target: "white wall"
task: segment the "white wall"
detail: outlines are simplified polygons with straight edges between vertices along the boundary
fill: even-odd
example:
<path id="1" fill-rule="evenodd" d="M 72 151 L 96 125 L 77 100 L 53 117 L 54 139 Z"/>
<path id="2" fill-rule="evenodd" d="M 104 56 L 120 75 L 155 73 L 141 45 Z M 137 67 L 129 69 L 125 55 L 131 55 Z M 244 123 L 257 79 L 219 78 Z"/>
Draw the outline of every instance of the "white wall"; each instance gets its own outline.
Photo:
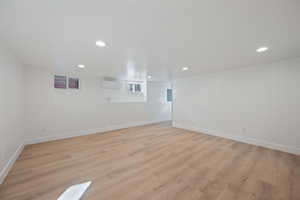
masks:
<path id="1" fill-rule="evenodd" d="M 300 59 L 293 59 L 276 63 L 214 73 L 191 78 L 179 79 L 174 82 L 174 114 L 173 119 L 174 126 L 220 136 L 290 152 L 300 154 Z"/>
<path id="2" fill-rule="evenodd" d="M 171 119 L 171 104 L 166 102 L 166 90 L 169 86 L 169 83 L 148 83 L 148 102 L 109 103 L 105 95 L 105 90 L 101 88 L 101 83 L 100 79 L 96 77 L 84 76 L 80 75 L 80 90 L 64 89 L 55 89 L 53 86 L 53 77 L 55 72 L 49 71 L 39 68 L 26 68 L 25 75 L 25 88 L 26 128 L 27 140 L 31 143 L 53 139 L 99 132 L 114 129 L 154 122 L 169 120 Z"/>
<path id="3" fill-rule="evenodd" d="M 23 100 L 23 91 L 22 68 L 21 66 L 12 55 L 9 54 L 7 50 L 1 48 L 0 51 L 0 184 L 10 168 L 18 154 L 22 148 L 23 140 L 23 129 L 24 131 L 23 122 L 24 113 Z"/>

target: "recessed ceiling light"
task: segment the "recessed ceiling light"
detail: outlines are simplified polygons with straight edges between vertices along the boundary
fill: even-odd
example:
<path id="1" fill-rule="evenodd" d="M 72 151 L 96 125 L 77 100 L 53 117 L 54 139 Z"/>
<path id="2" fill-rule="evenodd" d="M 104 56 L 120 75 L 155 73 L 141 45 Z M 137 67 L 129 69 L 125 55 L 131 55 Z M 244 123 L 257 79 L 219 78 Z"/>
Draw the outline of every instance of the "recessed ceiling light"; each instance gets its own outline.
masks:
<path id="1" fill-rule="evenodd" d="M 150 79 L 153 77 L 150 75 L 147 76 L 149 80 Z"/>
<path id="2" fill-rule="evenodd" d="M 257 52 L 259 53 L 264 52 L 268 50 L 268 47 L 262 46 L 263 47 L 258 47 L 260 48 L 256 49 L 256 53 Z"/>
<path id="3" fill-rule="evenodd" d="M 96 41 L 96 45 L 100 47 L 105 47 L 106 45 L 106 43 L 100 40 L 98 41 Z"/>
<path id="4" fill-rule="evenodd" d="M 186 71 L 190 68 L 187 67 L 184 67 L 183 66 L 182 71 Z"/>
<path id="5" fill-rule="evenodd" d="M 80 64 L 79 66 L 78 64 L 78 68 L 85 68 L 85 65 Z"/>

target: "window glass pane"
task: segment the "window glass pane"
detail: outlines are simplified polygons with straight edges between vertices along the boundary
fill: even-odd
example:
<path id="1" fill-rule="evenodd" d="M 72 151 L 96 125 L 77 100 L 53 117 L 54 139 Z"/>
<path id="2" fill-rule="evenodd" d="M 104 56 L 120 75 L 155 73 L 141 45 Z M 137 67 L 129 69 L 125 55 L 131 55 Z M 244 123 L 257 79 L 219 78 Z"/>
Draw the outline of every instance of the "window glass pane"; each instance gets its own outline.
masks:
<path id="1" fill-rule="evenodd" d="M 141 92 L 141 85 L 139 84 L 135 84 L 135 92 Z"/>
<path id="2" fill-rule="evenodd" d="M 67 84 L 67 77 L 65 76 L 55 75 L 54 78 L 54 87 L 56 88 L 60 88 L 65 89 Z"/>
<path id="3" fill-rule="evenodd" d="M 172 102 L 173 97 L 172 94 L 172 89 L 167 89 L 167 100 L 168 102 Z"/>
<path id="4" fill-rule="evenodd" d="M 134 89 L 133 84 L 129 84 L 129 90 L 130 92 L 134 92 Z"/>
<path id="5" fill-rule="evenodd" d="M 68 84 L 69 86 L 69 88 L 74 89 L 79 89 L 79 79 L 77 78 L 69 78 Z"/>

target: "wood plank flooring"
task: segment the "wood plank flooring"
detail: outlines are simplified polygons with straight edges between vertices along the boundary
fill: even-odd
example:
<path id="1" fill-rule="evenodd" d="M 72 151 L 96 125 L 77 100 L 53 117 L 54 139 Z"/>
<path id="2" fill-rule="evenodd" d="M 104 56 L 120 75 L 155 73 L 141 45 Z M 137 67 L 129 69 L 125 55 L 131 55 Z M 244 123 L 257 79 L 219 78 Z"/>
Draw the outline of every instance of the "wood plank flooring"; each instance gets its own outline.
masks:
<path id="1" fill-rule="evenodd" d="M 83 200 L 219 200 L 300 200 L 300 157 L 290 154 L 207 135 L 170 127 L 170 123 L 162 123 L 108 132 L 104 134 L 96 134 L 68 139 L 26 146 L 20 157 L 15 164 L 5 181 L 0 187 L 0 200 L 55 200 L 68 186 L 90 180 L 92 184 L 84 196 Z"/>

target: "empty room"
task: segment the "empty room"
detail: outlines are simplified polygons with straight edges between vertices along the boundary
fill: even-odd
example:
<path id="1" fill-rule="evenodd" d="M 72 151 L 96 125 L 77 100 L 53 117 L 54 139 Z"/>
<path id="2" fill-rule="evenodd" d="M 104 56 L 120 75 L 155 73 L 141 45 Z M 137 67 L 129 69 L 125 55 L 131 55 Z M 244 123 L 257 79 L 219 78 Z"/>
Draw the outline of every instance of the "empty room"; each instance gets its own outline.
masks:
<path id="1" fill-rule="evenodd" d="M 300 0 L 295 0 L 84 0 L 0 0 L 0 200 L 300 200 Z"/>

